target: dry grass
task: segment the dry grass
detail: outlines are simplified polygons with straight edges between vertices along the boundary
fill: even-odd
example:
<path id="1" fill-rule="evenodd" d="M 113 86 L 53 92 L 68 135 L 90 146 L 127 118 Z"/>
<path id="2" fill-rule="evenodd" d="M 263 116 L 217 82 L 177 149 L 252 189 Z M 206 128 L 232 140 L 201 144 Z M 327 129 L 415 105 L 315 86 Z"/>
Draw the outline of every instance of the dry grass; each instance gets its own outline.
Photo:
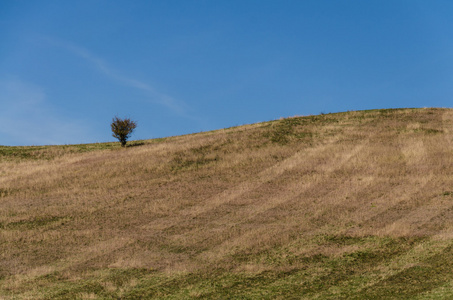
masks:
<path id="1" fill-rule="evenodd" d="M 0 147 L 0 297 L 17 299 L 58 298 L 223 298 L 227 296 L 249 298 L 283 298 L 293 297 L 335 299 L 339 298 L 390 297 L 396 289 L 404 297 L 434 298 L 451 295 L 453 278 L 440 262 L 453 256 L 453 109 L 403 109 L 354 112 L 294 118 L 154 141 L 145 141 L 123 150 L 116 144 L 16 148 Z M 426 286 L 409 287 L 426 275 L 431 279 Z M 411 284 L 405 282 L 408 276 L 414 280 Z"/>

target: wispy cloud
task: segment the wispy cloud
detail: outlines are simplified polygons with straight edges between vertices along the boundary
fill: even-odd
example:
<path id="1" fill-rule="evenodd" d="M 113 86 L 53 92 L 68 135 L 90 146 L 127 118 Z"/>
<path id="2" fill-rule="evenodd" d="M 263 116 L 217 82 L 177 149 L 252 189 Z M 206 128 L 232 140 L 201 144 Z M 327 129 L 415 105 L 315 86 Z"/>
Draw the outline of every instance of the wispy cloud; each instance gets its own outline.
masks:
<path id="1" fill-rule="evenodd" d="M 147 83 L 128 76 L 126 76 L 111 66 L 104 60 L 84 48 L 69 42 L 58 40 L 51 38 L 46 38 L 46 41 L 55 46 L 61 47 L 82 58 L 89 62 L 92 65 L 101 73 L 107 77 L 121 84 L 141 91 L 146 94 L 148 99 L 154 103 L 161 105 L 182 116 L 193 119 L 193 118 L 188 115 L 188 106 L 183 102 L 175 99 L 169 95 L 157 91 L 154 87 Z"/>
<path id="2" fill-rule="evenodd" d="M 47 96 L 43 88 L 37 85 L 17 79 L 10 79 L 6 80 L 0 80 L 0 103 L 2 103 L 2 108 L 0 111 L 0 144 L 7 145 L 30 145 L 61 144 L 85 141 L 89 136 L 90 130 L 84 122 L 76 120 L 61 119 L 53 109 L 47 100 Z"/>

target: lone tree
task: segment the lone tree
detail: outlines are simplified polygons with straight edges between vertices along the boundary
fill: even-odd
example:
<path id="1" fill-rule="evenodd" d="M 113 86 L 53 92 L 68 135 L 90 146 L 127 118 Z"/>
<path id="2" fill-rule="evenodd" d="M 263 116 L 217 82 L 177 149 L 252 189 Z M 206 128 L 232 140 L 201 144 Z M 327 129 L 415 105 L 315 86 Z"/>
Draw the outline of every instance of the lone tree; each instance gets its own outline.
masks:
<path id="1" fill-rule="evenodd" d="M 128 139 L 132 133 L 133 131 L 137 126 L 136 122 L 133 121 L 128 118 L 122 119 L 117 116 L 115 116 L 112 121 L 111 125 L 111 129 L 113 133 L 112 136 L 118 139 L 121 143 L 122 147 L 125 147 Z"/>

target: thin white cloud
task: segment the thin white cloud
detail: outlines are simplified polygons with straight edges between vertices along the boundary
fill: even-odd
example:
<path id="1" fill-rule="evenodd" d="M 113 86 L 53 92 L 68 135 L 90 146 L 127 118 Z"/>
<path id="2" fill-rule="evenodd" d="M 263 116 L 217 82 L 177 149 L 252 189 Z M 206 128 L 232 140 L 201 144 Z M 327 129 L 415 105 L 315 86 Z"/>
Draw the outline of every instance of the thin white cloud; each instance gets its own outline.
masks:
<path id="1" fill-rule="evenodd" d="M 46 100 L 47 97 L 44 89 L 37 85 L 16 79 L 10 79 L 8 80 L 0 80 L 0 103 L 2 103 L 2 108 L 0 111 L 0 144 L 13 145 L 38 145 L 63 144 L 74 141 L 81 142 L 87 139 L 87 135 L 90 131 L 88 127 L 82 121 L 62 119 L 53 110 L 51 106 Z"/>
<path id="2" fill-rule="evenodd" d="M 90 63 L 101 73 L 115 81 L 123 85 L 140 90 L 146 94 L 151 101 L 158 104 L 166 107 L 179 115 L 189 118 L 193 118 L 187 114 L 187 107 L 184 102 L 179 101 L 168 95 L 160 92 L 150 85 L 137 79 L 126 76 L 122 74 L 110 66 L 102 59 L 96 56 L 85 48 L 76 45 L 72 43 L 49 38 L 46 38 L 46 41 L 53 45 L 66 49 L 72 53 L 84 59 Z"/>

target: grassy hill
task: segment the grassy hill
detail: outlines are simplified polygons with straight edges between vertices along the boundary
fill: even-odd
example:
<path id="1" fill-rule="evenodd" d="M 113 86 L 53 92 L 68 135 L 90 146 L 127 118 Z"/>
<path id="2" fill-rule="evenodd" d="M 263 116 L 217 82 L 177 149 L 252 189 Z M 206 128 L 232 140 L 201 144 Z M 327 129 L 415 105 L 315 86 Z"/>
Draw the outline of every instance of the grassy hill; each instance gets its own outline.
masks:
<path id="1" fill-rule="evenodd" d="M 36 147 L 0 147 L 0 298 L 9 299 L 188 299 L 192 298 L 231 299 L 444 299 L 453 297 L 453 109 L 399 109 L 364 111 L 291 118 L 197 134 L 131 143 L 135 146 L 122 149 L 118 143 Z"/>

